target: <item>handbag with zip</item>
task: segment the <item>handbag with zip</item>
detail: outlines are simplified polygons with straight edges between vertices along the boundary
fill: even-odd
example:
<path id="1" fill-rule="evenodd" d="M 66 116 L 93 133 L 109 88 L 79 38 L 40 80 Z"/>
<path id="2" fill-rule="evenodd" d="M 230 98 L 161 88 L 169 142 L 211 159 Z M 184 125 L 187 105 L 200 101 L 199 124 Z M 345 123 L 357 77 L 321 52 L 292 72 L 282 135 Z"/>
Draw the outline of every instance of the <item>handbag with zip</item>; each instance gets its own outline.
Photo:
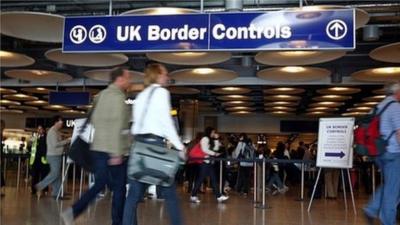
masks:
<path id="1" fill-rule="evenodd" d="M 158 185 L 167 187 L 172 185 L 175 179 L 175 175 L 180 165 L 180 159 L 178 155 L 179 151 L 174 149 L 168 149 L 162 137 L 151 134 L 146 134 L 144 135 L 136 135 L 134 143 L 131 148 L 128 164 L 128 177 L 143 183 L 154 185 Z M 144 117 L 146 115 L 151 98 L 156 88 L 153 88 L 150 92 L 145 110 L 142 114 L 141 121 L 140 130 L 143 125 Z"/>

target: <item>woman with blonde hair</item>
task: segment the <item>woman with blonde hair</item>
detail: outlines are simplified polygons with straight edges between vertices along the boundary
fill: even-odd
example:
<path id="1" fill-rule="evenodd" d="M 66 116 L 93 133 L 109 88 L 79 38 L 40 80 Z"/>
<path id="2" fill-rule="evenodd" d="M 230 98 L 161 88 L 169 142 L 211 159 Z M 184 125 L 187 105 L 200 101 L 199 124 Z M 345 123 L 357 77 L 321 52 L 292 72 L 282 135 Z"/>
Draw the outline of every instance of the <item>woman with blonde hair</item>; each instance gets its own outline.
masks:
<path id="1" fill-rule="evenodd" d="M 180 150 L 180 155 L 184 160 L 184 146 L 179 137 L 170 112 L 171 108 L 170 93 L 165 87 L 168 83 L 169 79 L 167 70 L 162 64 L 156 63 L 150 63 L 146 68 L 144 82 L 146 87 L 136 98 L 133 108 L 133 115 L 134 121 L 131 130 L 132 134 L 137 138 L 145 139 L 150 138 L 158 143 L 163 144 L 164 140 L 168 140 L 176 149 Z M 129 186 L 128 195 L 125 204 L 123 220 L 123 225 L 137 225 L 137 206 L 143 196 L 144 192 L 149 185 L 133 179 L 128 178 Z M 166 187 L 160 187 L 162 196 L 165 198 L 172 225 L 181 225 L 182 223 L 178 200 L 174 183 L 170 186 Z"/>

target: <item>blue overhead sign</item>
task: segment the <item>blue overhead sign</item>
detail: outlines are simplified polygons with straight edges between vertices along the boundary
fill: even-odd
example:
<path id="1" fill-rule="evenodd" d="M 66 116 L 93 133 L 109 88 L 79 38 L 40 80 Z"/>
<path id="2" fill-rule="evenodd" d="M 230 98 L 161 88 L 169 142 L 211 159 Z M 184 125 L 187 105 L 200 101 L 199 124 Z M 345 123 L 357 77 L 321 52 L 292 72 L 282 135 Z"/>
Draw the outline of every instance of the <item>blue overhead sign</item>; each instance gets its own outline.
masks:
<path id="1" fill-rule="evenodd" d="M 304 11 L 281 11 L 271 12 L 194 14 L 172 15 L 147 15 L 88 17 L 69 17 L 65 19 L 63 47 L 63 52 L 165 52 L 188 51 L 251 51 L 274 50 L 310 50 L 315 49 L 324 50 L 355 49 L 355 21 L 353 8 L 344 10 Z"/>

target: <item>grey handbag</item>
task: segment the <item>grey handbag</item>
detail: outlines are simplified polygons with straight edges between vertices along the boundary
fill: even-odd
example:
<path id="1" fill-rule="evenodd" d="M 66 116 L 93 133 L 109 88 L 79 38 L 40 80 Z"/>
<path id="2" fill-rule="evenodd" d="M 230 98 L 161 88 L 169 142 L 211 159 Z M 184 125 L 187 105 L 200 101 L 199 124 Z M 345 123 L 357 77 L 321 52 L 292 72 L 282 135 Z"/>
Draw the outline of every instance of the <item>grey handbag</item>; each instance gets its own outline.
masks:
<path id="1" fill-rule="evenodd" d="M 130 157 L 128 163 L 128 177 L 143 183 L 155 185 L 166 186 L 164 187 L 171 186 L 174 182 L 176 173 L 180 164 L 180 159 L 178 155 L 179 151 L 172 149 L 168 149 L 162 138 L 152 134 L 146 134 L 144 135 L 136 135 L 134 144 L 132 146 L 130 152 Z M 149 105 L 152 96 L 156 88 L 153 88 L 149 94 L 147 106 L 142 115 L 141 127 Z"/>

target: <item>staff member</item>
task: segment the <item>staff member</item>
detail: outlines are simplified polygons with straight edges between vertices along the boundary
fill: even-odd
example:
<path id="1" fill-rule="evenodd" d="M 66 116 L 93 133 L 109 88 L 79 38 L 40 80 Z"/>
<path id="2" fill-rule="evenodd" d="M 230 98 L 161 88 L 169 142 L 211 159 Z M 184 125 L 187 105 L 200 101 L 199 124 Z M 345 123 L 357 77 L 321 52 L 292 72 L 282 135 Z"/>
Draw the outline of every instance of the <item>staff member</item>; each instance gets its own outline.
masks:
<path id="1" fill-rule="evenodd" d="M 375 195 L 364 209 L 365 214 L 369 225 L 374 225 L 374 218 L 379 218 L 383 225 L 396 225 L 396 217 L 397 207 L 400 201 L 400 81 L 387 86 L 387 92 L 388 96 L 378 105 L 378 111 L 383 109 L 388 104 L 390 104 L 380 117 L 380 132 L 385 140 L 388 140 L 388 145 L 384 154 L 378 157 L 376 162 L 381 169 L 383 176 L 384 184 L 376 191 Z"/>
<path id="2" fill-rule="evenodd" d="M 45 129 L 40 125 L 39 125 L 37 129 L 37 133 L 33 135 L 32 139 L 32 143 L 30 160 L 29 162 L 31 167 L 32 185 L 31 189 L 32 193 L 32 194 L 36 194 L 35 185 L 39 182 L 41 178 L 43 178 L 47 175 L 49 170 L 49 166 L 46 157 L 47 149 Z"/>
<path id="3" fill-rule="evenodd" d="M 41 195 L 41 191 L 49 185 L 52 185 L 52 190 L 51 197 L 56 198 L 61 185 L 61 177 L 62 155 L 64 150 L 64 146 L 70 142 L 70 139 L 62 140 L 61 135 L 59 131 L 63 125 L 63 118 L 60 116 L 53 116 L 53 126 L 49 130 L 46 138 L 47 150 L 47 160 L 50 166 L 50 171 L 48 175 L 41 181 L 35 185 L 36 192 L 39 199 Z"/>
<path id="4" fill-rule="evenodd" d="M 170 94 L 168 90 L 164 88 L 167 84 L 169 79 L 167 70 L 162 64 L 156 63 L 152 63 L 146 66 L 144 82 L 146 87 L 136 98 L 133 113 L 134 122 L 131 130 L 133 135 L 150 135 L 158 140 L 167 139 L 176 149 L 181 150 L 181 158 L 184 158 L 184 146 L 180 140 L 170 112 L 171 110 Z M 148 185 L 132 179 L 128 179 L 129 185 L 129 189 L 124 210 L 123 225 L 137 225 L 137 205 L 141 200 Z M 165 199 L 172 225 L 182 225 L 182 220 L 175 185 L 167 187 L 159 187 L 163 198 Z M 146 115 L 144 114 L 147 107 Z"/>

